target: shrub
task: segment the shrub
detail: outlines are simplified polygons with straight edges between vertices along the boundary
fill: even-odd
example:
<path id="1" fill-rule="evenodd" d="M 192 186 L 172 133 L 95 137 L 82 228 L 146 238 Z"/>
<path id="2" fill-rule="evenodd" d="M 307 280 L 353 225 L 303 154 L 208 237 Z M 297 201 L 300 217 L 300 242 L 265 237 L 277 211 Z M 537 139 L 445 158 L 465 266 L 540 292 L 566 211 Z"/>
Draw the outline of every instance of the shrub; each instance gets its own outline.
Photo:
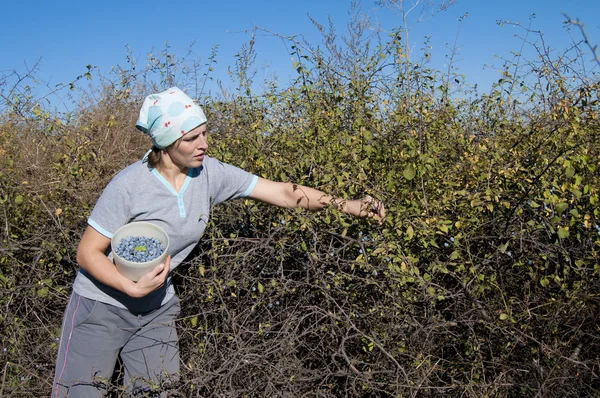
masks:
<path id="1" fill-rule="evenodd" d="M 204 238 L 176 274 L 183 312 L 178 324 L 181 337 L 183 383 L 173 388 L 185 396 L 497 396 L 589 396 L 599 394 L 597 325 L 600 228 L 598 202 L 599 133 L 597 76 L 577 73 L 582 58 L 555 57 L 544 47 L 539 61 L 510 64 L 490 94 L 450 98 L 457 88 L 443 75 L 407 58 L 402 29 L 377 42 L 364 36 L 364 23 L 357 17 L 344 46 L 330 39 L 322 49 L 291 39 L 290 48 L 297 61 L 298 80 L 282 90 L 274 84 L 258 95 L 251 91 L 252 44 L 239 53 L 240 89 L 221 98 L 205 98 L 211 133 L 210 154 L 266 178 L 302 183 L 348 198 L 371 194 L 384 200 L 389 215 L 382 226 L 347 218 L 332 208 L 318 214 L 275 208 L 242 199 L 217 208 Z M 68 118 L 17 102 L 5 107 L 0 128 L 0 183 L 4 230 L 0 255 L 0 296 L 4 371 L 3 390 L 13 395 L 45 395 L 51 382 L 60 322 L 76 269 L 75 250 L 89 213 L 102 188 L 119 169 L 142 156 L 149 143 L 132 128 L 143 94 L 174 82 L 186 88 L 198 81 L 173 81 L 173 70 L 154 63 L 150 71 L 118 70 L 119 84 L 103 81 L 89 101 Z M 327 39 L 335 34 L 320 27 Z"/>

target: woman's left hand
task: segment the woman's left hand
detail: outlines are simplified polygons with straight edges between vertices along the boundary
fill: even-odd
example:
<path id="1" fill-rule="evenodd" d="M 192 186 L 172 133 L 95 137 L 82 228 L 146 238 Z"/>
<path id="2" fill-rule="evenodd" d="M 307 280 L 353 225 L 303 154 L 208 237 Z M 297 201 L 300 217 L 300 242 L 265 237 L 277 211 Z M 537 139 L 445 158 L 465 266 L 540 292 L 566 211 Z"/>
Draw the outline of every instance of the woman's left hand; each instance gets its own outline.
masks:
<path id="1" fill-rule="evenodd" d="M 366 196 L 363 198 L 346 202 L 346 211 L 350 214 L 359 217 L 365 217 L 372 218 L 377 221 L 378 221 L 381 226 L 385 218 L 385 207 L 382 201 L 377 200 L 370 196 Z"/>

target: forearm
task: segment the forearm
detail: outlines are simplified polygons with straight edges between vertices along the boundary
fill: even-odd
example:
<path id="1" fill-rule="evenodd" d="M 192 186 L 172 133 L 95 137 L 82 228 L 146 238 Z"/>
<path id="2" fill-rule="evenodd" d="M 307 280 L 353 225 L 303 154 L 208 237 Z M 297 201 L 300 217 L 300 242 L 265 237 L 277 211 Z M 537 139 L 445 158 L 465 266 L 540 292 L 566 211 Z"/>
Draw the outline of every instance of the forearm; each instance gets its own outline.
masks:
<path id="1" fill-rule="evenodd" d="M 83 269 L 95 279 L 105 285 L 131 296 L 132 294 L 135 283 L 124 276 L 119 272 L 114 264 L 109 260 L 105 254 L 99 251 L 91 250 L 77 252 L 77 261 L 80 267 Z"/>
<path id="2" fill-rule="evenodd" d="M 355 216 L 360 216 L 360 204 L 355 201 L 340 198 L 336 198 L 317 189 L 292 183 L 285 183 L 285 203 L 290 205 L 284 207 L 301 207 L 308 210 L 315 211 L 321 210 L 327 206 L 335 206 L 342 212 Z"/>

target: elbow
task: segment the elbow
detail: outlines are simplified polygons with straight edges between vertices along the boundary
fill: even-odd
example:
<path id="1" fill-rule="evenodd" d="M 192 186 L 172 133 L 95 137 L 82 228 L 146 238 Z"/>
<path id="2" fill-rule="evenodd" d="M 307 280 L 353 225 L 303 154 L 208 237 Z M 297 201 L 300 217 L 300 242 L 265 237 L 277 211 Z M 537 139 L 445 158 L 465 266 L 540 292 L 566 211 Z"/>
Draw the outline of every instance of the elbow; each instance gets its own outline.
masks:
<path id="1" fill-rule="evenodd" d="M 84 268 L 82 264 L 86 263 L 84 258 L 85 256 L 83 251 L 81 247 L 81 245 L 79 245 L 76 252 L 76 261 L 80 268 Z"/>
<path id="2" fill-rule="evenodd" d="M 88 260 L 90 256 L 89 249 L 86 249 L 85 246 L 80 244 L 77 249 L 76 256 L 76 260 L 79 267 L 87 271 L 88 269 L 87 265 L 89 262 Z"/>

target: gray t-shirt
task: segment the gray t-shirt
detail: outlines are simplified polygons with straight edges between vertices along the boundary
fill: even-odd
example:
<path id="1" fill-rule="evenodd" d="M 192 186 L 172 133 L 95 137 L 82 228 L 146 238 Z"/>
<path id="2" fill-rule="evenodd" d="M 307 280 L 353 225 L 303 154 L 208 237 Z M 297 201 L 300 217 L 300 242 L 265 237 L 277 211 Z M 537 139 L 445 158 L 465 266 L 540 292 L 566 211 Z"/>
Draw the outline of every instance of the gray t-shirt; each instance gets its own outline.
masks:
<path id="1" fill-rule="evenodd" d="M 257 182 L 258 177 L 240 169 L 206 156 L 201 167 L 189 171 L 180 192 L 176 192 L 157 170 L 149 168 L 146 162 L 139 161 L 120 171 L 109 183 L 98 200 L 88 220 L 88 224 L 100 233 L 110 239 L 119 227 L 134 221 L 148 221 L 160 226 L 169 236 L 171 261 L 170 266 L 172 270 L 180 264 L 198 243 L 207 224 L 212 206 L 228 200 L 249 195 Z M 170 275 L 162 288 L 142 298 L 136 299 L 96 281 L 89 273 L 80 268 L 74 283 L 73 290 L 79 295 L 130 310 L 135 313 L 144 313 L 157 308 L 173 297 L 174 291 Z M 105 254 L 112 260 L 110 245 Z"/>

